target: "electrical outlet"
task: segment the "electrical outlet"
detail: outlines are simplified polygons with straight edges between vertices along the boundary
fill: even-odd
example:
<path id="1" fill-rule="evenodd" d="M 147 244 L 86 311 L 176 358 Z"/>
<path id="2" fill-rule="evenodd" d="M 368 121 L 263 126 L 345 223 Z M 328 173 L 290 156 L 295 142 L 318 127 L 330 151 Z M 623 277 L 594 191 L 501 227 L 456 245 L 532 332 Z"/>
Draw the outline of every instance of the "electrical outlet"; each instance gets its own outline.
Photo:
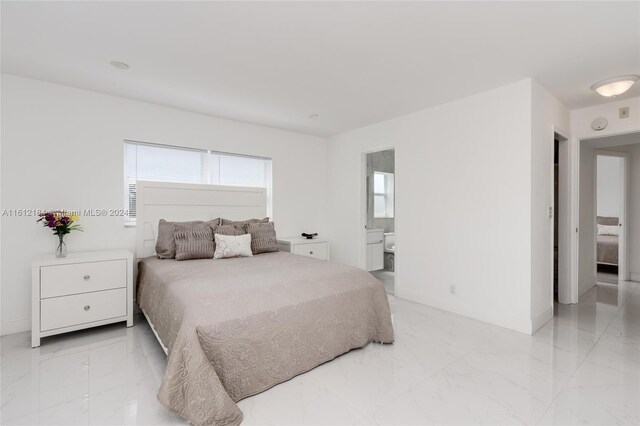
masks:
<path id="1" fill-rule="evenodd" d="M 622 119 L 629 118 L 629 112 L 630 114 L 629 107 L 623 107 L 619 109 L 619 118 Z"/>
<path id="2" fill-rule="evenodd" d="M 449 289 L 450 293 L 450 294 L 455 295 L 456 293 L 456 286 L 454 285 L 450 285 Z"/>

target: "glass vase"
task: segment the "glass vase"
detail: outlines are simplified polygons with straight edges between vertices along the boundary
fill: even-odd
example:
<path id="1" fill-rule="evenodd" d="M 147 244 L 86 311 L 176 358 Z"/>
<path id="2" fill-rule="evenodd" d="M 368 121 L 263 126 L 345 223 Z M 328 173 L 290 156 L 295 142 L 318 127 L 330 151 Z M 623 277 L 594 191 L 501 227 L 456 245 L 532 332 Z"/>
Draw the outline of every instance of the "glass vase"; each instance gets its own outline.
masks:
<path id="1" fill-rule="evenodd" d="M 57 258 L 61 258 L 66 257 L 67 253 L 67 248 L 66 244 L 64 240 L 64 234 L 60 234 L 62 235 L 57 235 L 58 239 L 56 245 L 56 251 L 55 253 Z"/>

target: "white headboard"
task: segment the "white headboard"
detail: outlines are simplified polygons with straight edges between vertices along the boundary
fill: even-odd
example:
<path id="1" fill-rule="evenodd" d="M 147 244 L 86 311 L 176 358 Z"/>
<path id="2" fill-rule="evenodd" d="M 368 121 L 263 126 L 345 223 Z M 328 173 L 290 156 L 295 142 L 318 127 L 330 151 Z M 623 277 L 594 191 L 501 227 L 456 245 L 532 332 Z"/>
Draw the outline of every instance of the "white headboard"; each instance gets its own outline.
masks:
<path id="1" fill-rule="evenodd" d="M 266 189 L 262 188 L 193 184 L 185 184 L 145 181 L 137 181 L 136 218 L 136 257 L 140 259 L 154 255 L 158 224 L 160 219 L 171 221 L 185 221 L 198 220 L 207 221 L 220 217 L 237 220 L 241 220 L 253 218 L 262 218 L 266 216 Z"/>

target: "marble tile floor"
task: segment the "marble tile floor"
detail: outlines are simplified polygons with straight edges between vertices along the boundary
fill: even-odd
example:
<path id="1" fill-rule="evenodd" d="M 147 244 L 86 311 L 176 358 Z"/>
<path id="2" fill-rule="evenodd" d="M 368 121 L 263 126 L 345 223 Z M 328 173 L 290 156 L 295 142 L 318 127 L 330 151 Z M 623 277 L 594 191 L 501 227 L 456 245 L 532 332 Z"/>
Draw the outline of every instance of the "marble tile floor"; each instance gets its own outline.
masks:
<path id="1" fill-rule="evenodd" d="M 372 344 L 349 353 L 263 393 L 239 402 L 247 425 L 306 425 L 549 424 L 640 424 L 640 284 L 622 282 L 616 286 L 598 285 L 585 294 L 579 305 L 556 305 L 556 317 L 533 336 L 529 336 L 389 296 L 394 318 L 397 342 L 393 345 Z M 167 411 L 155 398 L 165 367 L 165 356 L 143 317 L 138 316 L 134 327 L 128 329 L 119 324 L 43 339 L 43 345 L 36 349 L 29 348 L 29 332 L 1 337 L 1 425 L 151 425 L 186 424 L 183 420 Z"/>

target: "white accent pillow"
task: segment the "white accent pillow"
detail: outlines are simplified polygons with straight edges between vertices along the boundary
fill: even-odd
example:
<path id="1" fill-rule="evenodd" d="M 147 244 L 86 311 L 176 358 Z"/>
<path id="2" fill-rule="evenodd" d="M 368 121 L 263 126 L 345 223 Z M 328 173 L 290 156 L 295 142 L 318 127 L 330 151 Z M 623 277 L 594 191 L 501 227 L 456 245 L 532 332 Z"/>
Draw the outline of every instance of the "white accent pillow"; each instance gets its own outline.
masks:
<path id="1" fill-rule="evenodd" d="M 252 257 L 253 255 L 251 248 L 251 234 L 247 234 L 236 236 L 214 234 L 215 244 L 214 260 L 215 259 L 238 257 Z"/>
<path id="2" fill-rule="evenodd" d="M 619 234 L 619 227 L 614 225 L 608 226 L 610 225 L 602 225 L 598 224 L 597 227 L 597 231 L 598 235 L 607 235 L 618 236 Z"/>

